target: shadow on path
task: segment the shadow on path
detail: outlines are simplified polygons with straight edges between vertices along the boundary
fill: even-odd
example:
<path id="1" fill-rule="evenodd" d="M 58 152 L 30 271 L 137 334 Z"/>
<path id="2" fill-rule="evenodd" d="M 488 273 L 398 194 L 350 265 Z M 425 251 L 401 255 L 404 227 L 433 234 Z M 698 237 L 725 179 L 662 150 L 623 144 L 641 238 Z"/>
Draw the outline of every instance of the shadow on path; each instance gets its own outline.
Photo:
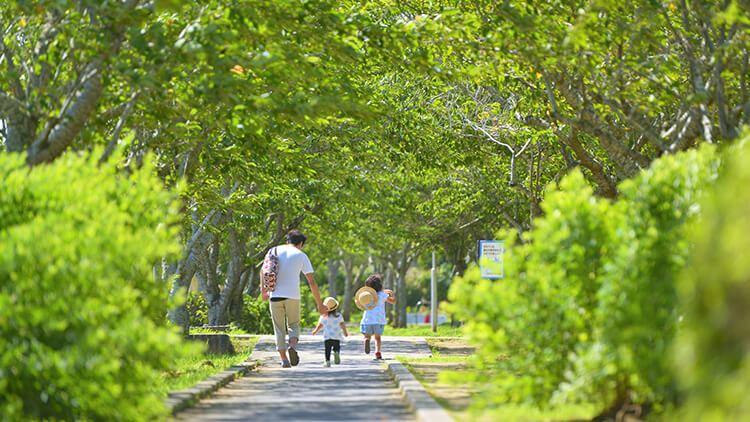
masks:
<path id="1" fill-rule="evenodd" d="M 186 421 L 307 421 L 414 421 L 415 417 L 399 394 L 383 365 L 363 353 L 361 336 L 348 337 L 342 345 L 341 364 L 323 368 L 324 357 L 322 336 L 303 335 L 298 348 L 301 361 L 299 366 L 288 369 L 281 368 L 272 337 L 264 335 L 256 346 L 261 360 L 261 370 L 234 381 L 197 405 L 178 414 L 175 420 Z M 408 338 L 384 337 L 383 353 L 386 358 L 402 355 L 429 357 L 429 348 L 423 340 Z"/>

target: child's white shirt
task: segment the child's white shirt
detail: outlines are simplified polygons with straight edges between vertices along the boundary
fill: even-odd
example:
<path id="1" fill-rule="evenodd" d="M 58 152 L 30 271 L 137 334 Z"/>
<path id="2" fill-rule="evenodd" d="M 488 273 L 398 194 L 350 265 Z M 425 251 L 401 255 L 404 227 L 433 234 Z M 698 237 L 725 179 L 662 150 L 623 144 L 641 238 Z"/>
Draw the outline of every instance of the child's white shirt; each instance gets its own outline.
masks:
<path id="1" fill-rule="evenodd" d="M 344 322 L 344 320 L 341 314 L 337 314 L 339 315 L 335 317 L 334 316 L 322 315 L 319 319 L 319 324 L 323 324 L 323 335 L 325 340 L 343 340 L 343 332 L 340 324 Z"/>
<path id="2" fill-rule="evenodd" d="M 363 314 L 361 324 L 375 324 L 384 325 L 388 322 L 386 320 L 385 309 L 385 305 L 389 296 L 389 294 L 382 291 L 377 292 L 378 297 L 378 301 L 374 308 L 370 310 L 366 310 Z"/>

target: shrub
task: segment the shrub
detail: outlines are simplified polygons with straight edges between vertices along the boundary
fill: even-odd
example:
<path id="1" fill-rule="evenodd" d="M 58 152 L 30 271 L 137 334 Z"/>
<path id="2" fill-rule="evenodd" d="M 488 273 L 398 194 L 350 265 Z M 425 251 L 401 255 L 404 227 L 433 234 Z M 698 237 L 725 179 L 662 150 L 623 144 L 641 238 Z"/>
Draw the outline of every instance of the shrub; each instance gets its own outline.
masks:
<path id="1" fill-rule="evenodd" d="M 580 343 L 588 343 L 591 339 L 594 305 L 599 282 L 595 275 L 602 270 L 602 256 L 607 256 L 609 244 L 610 203 L 596 199 L 580 172 L 575 172 L 561 181 L 561 190 L 548 193 L 543 205 L 546 216 L 535 221 L 536 227 L 529 235 L 530 244 L 517 244 L 513 234 L 506 237 L 505 275 L 506 279 L 497 282 L 481 278 L 477 268 L 472 268 L 454 282 L 448 297 L 458 306 L 454 310 L 464 322 L 469 339 L 480 346 L 477 351 L 478 363 L 495 400 L 537 403 L 548 401 L 572 367 L 568 359 Z"/>
<path id="2" fill-rule="evenodd" d="M 257 334 L 273 334 L 273 325 L 269 308 L 269 302 L 264 301 L 260 298 L 245 294 L 244 299 L 245 304 L 240 321 L 237 321 L 239 327 L 248 333 Z M 312 327 L 317 325 L 319 315 L 311 292 L 303 287 L 301 288 L 300 315 L 300 327 Z"/>
<path id="3" fill-rule="evenodd" d="M 187 297 L 186 304 L 189 320 L 189 325 L 192 327 L 199 327 L 208 323 L 208 317 L 207 319 L 208 311 L 205 299 L 205 294 L 201 292 L 190 292 Z"/>
<path id="4" fill-rule="evenodd" d="M 704 148 L 663 158 L 635 178 L 620 185 L 620 198 L 614 202 L 595 197 L 581 174 L 576 170 L 562 180 L 558 189 L 549 191 L 542 205 L 545 215 L 534 221 L 534 228 L 527 234 L 528 244 L 518 244 L 514 235 L 506 235 L 505 280 L 495 281 L 481 279 L 476 267 L 454 282 L 449 296 L 459 317 L 465 320 L 469 339 L 478 345 L 477 366 L 495 400 L 549 405 L 558 402 L 593 401 L 604 411 L 621 406 L 628 400 L 658 404 L 671 401 L 674 395 L 673 377 L 670 372 L 668 349 L 675 332 L 677 275 L 684 266 L 687 253 L 685 228 L 703 186 L 715 171 L 716 159 L 713 147 Z"/>
<path id="5" fill-rule="evenodd" d="M 240 328 L 249 333 L 256 334 L 273 334 L 273 325 L 269 308 L 269 302 L 265 301 L 260 298 L 249 295 L 244 295 L 244 306 L 240 321 L 238 321 Z"/>
<path id="6" fill-rule="evenodd" d="M 674 403 L 677 394 L 669 351 L 673 342 L 678 318 L 676 288 L 679 276 L 686 263 L 688 251 L 687 227 L 697 212 L 699 196 L 715 179 L 718 161 L 713 147 L 707 146 L 700 149 L 665 156 L 635 178 L 619 185 L 620 197 L 612 209 L 611 243 L 603 270 L 597 277 L 601 282 L 596 298 L 592 343 L 578 348 L 572 360 L 574 368 L 562 390 L 571 390 L 580 401 L 587 397 L 600 397 L 613 413 L 628 401 L 654 404 L 656 411 L 661 411 L 663 404 Z"/>
<path id="7" fill-rule="evenodd" d="M 129 176 L 117 171 L 113 164 L 97 166 L 95 157 L 67 154 L 51 164 L 28 169 L 20 155 L 0 154 L 0 265 L 0 420 L 96 420 L 127 421 L 150 420 L 166 415 L 161 397 L 154 391 L 155 381 L 181 351 L 179 335 L 164 326 L 168 286 L 151 277 L 152 264 L 160 258 L 176 252 L 176 209 L 172 207 L 174 195 L 166 192 L 154 175 L 151 164 Z"/>
<path id="8" fill-rule="evenodd" d="M 728 151 L 725 168 L 715 190 L 702 203 L 703 215 L 692 236 L 695 246 L 690 258 L 690 262 L 678 284 L 679 297 L 684 320 L 678 336 L 675 367 L 682 387 L 687 393 L 684 407 L 674 420 L 685 421 L 747 421 L 750 410 L 750 327 L 747 313 L 750 308 L 750 261 L 747 255 L 750 250 L 750 168 L 747 164 L 750 159 L 750 133 L 746 133 L 740 145 Z"/>

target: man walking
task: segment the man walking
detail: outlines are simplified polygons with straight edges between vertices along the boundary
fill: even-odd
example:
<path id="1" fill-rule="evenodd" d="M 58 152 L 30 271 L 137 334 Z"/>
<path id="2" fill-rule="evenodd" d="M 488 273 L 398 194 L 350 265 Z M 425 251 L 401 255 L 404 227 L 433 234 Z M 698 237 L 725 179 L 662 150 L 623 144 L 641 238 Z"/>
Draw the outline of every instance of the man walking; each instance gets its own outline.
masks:
<path id="1" fill-rule="evenodd" d="M 268 252 L 278 255 L 278 270 L 274 292 L 270 292 L 270 308 L 277 348 L 284 368 L 295 366 L 299 363 L 299 357 L 295 348 L 299 340 L 300 330 L 300 273 L 305 274 L 319 311 L 322 315 L 327 309 L 321 301 L 318 286 L 313 276 L 313 268 L 309 259 L 302 250 L 307 237 L 299 230 L 294 229 L 287 234 L 287 243 Z M 287 326 L 289 333 L 288 349 L 287 347 L 286 338 Z"/>

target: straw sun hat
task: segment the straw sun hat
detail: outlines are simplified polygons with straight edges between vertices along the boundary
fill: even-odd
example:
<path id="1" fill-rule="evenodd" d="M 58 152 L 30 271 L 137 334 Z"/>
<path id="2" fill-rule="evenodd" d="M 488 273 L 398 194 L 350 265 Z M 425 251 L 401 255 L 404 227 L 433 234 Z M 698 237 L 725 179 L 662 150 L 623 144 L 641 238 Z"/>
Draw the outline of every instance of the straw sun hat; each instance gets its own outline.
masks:
<path id="1" fill-rule="evenodd" d="M 338 301 L 335 298 L 331 297 L 326 297 L 323 303 L 327 308 L 331 311 L 335 310 L 339 305 Z"/>
<path id="2" fill-rule="evenodd" d="M 378 296 L 376 291 L 370 287 L 366 286 L 359 289 L 356 293 L 354 299 L 356 305 L 359 309 L 364 311 L 373 309 L 377 304 L 378 300 Z"/>

